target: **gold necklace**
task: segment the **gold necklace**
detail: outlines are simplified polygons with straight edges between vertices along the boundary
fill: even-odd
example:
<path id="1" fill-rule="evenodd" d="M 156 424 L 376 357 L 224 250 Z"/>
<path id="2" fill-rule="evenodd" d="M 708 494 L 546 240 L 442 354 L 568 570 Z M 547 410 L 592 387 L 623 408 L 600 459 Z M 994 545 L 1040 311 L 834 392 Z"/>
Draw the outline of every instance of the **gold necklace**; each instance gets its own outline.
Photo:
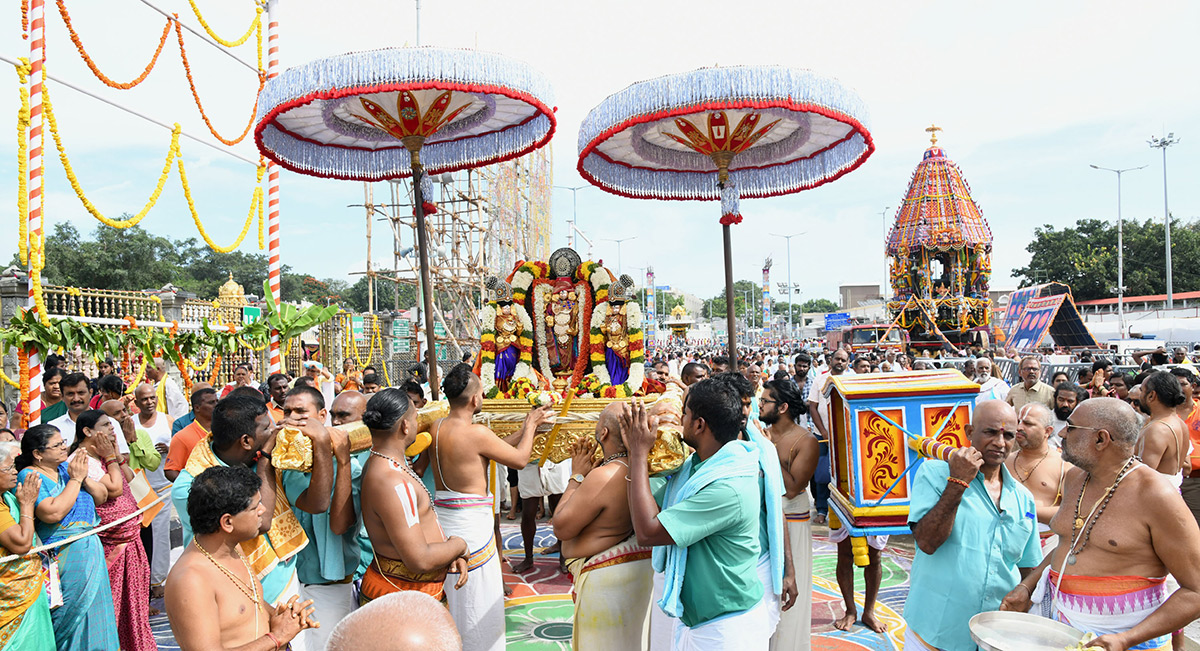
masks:
<path id="1" fill-rule="evenodd" d="M 1023 485 L 1026 483 L 1033 473 L 1050 454 L 1049 448 L 1045 454 L 1029 471 L 1020 481 Z M 1016 458 L 1014 460 L 1014 469 L 1019 473 L 1020 471 L 1017 464 L 1018 464 L 1021 453 L 1024 450 L 1018 450 Z"/>
<path id="2" fill-rule="evenodd" d="M 197 538 L 193 538 L 193 542 L 206 558 L 219 568 L 235 585 L 238 589 L 254 603 L 258 607 L 262 607 L 257 589 L 257 585 L 253 578 L 253 573 L 245 557 L 238 553 L 237 556 L 242 562 L 250 579 L 248 590 L 246 583 L 242 581 L 230 570 L 217 561 L 199 542 Z M 257 631 L 257 616 L 256 618 L 256 633 Z"/>

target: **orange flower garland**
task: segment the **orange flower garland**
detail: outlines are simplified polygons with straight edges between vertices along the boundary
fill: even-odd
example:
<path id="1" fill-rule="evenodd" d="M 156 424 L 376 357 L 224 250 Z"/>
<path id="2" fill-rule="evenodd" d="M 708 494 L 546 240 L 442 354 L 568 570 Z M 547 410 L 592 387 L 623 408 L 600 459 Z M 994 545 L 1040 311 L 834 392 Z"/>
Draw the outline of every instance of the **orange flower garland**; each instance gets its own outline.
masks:
<path id="1" fill-rule="evenodd" d="M 232 140 L 225 138 L 218 133 L 207 115 L 203 107 L 197 91 L 186 53 L 181 26 L 176 15 L 175 30 L 180 50 L 181 58 L 192 95 L 203 120 L 211 134 L 221 142 L 227 145 L 232 146 L 242 141 L 250 131 L 254 124 L 254 119 L 257 112 L 258 98 L 265 84 L 266 76 L 262 70 L 259 71 L 259 85 L 254 104 L 247 125 L 238 137 Z"/>
<path id="2" fill-rule="evenodd" d="M 86 51 L 78 34 L 74 29 L 68 12 L 65 6 L 64 0 L 56 0 L 59 12 L 67 29 L 69 37 L 73 43 L 86 64 L 96 77 L 107 86 L 118 89 L 130 89 L 142 83 L 148 76 L 154 67 L 170 34 L 172 21 L 168 19 L 165 25 L 158 44 L 152 58 L 140 75 L 131 81 L 126 83 L 114 81 L 102 73 L 94 61 Z"/>

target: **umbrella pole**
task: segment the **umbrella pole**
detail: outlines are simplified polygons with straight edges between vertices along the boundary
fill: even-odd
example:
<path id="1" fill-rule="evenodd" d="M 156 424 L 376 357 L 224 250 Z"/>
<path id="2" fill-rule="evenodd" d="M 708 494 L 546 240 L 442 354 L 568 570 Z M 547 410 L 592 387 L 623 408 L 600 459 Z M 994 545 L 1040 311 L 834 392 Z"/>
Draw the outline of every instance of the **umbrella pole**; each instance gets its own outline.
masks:
<path id="1" fill-rule="evenodd" d="M 425 173 L 419 162 L 418 152 L 412 152 L 412 159 L 414 202 L 418 241 L 419 267 L 421 279 L 423 309 L 426 335 L 426 360 L 428 368 L 428 376 L 433 400 L 439 400 L 438 366 L 437 365 L 432 298 L 433 289 L 431 285 L 428 252 L 428 237 L 421 185 L 421 180 Z"/>
<path id="2" fill-rule="evenodd" d="M 725 285 L 727 311 L 728 356 L 730 363 L 730 369 L 736 370 L 738 365 L 734 309 L 734 298 L 730 224 L 722 224 L 724 253 Z"/>

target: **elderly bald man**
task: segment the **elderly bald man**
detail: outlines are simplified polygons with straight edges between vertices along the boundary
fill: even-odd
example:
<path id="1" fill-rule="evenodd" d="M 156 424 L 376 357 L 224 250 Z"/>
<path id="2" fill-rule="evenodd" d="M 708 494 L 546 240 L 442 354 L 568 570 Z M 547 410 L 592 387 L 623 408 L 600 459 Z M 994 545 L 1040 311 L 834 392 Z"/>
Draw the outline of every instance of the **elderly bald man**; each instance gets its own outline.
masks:
<path id="1" fill-rule="evenodd" d="M 970 446 L 952 451 L 948 462 L 930 459 L 923 462 L 915 474 L 908 520 L 918 548 L 912 565 L 910 594 L 903 610 L 908 624 L 905 646 L 909 650 L 975 651 L 967 623 L 975 614 L 998 609 L 1004 596 L 1042 561 L 1036 518 L 1037 508 L 1032 494 L 1013 477 L 1003 464 L 1013 451 L 1017 434 L 1017 415 L 1013 408 L 1000 400 L 978 403 L 966 432 Z"/>
<path id="2" fill-rule="evenodd" d="M 375 651 L 461 651 L 462 645 L 455 623 L 446 607 L 430 596 L 418 591 L 410 590 L 388 594 L 373 600 L 341 620 L 331 632 L 326 650 L 331 651 L 357 651 L 370 648 Z"/>
<path id="3" fill-rule="evenodd" d="M 1063 541 L 1042 566 L 1028 576 L 1005 598 L 1005 609 L 1024 610 L 1030 606 L 1030 594 L 1039 593 L 1042 610 L 1055 619 L 1100 636 L 1090 644 L 1103 649 L 1171 649 L 1171 634 L 1200 616 L 1200 528 L 1169 479 L 1139 461 L 1133 452 L 1139 436 L 1138 417 L 1130 405 L 1114 398 L 1094 398 L 1081 403 L 1070 416 L 1064 432 L 1063 457 L 1077 467 L 1067 472 L 1062 508 L 1051 522 L 1051 528 Z M 1180 588 L 1168 596 L 1164 576 L 1170 573 Z"/>

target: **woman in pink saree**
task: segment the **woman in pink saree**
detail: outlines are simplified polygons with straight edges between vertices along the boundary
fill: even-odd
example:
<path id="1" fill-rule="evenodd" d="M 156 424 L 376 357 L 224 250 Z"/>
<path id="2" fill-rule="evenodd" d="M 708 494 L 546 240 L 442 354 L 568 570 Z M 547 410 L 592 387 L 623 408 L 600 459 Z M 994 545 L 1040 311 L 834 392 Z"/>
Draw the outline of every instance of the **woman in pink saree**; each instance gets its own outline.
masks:
<path id="1" fill-rule="evenodd" d="M 157 651 L 157 645 L 149 624 L 149 603 L 150 569 L 140 538 L 142 517 L 135 516 L 98 534 L 103 547 L 113 598 L 114 610 L 120 646 L 123 651 Z M 134 476 L 125 459 L 118 454 L 105 458 L 97 447 L 98 437 L 105 437 L 111 444 L 108 448 L 115 451 L 113 421 L 101 411 L 95 410 L 82 413 L 77 422 L 77 436 L 74 446 L 89 455 L 89 478 L 104 483 L 113 483 L 113 473 L 105 471 L 105 467 L 119 466 L 120 472 L 120 491 L 113 490 L 116 486 L 109 487 L 109 500 L 95 508 L 102 526 L 118 520 L 137 511 L 138 506 L 128 483 Z"/>

